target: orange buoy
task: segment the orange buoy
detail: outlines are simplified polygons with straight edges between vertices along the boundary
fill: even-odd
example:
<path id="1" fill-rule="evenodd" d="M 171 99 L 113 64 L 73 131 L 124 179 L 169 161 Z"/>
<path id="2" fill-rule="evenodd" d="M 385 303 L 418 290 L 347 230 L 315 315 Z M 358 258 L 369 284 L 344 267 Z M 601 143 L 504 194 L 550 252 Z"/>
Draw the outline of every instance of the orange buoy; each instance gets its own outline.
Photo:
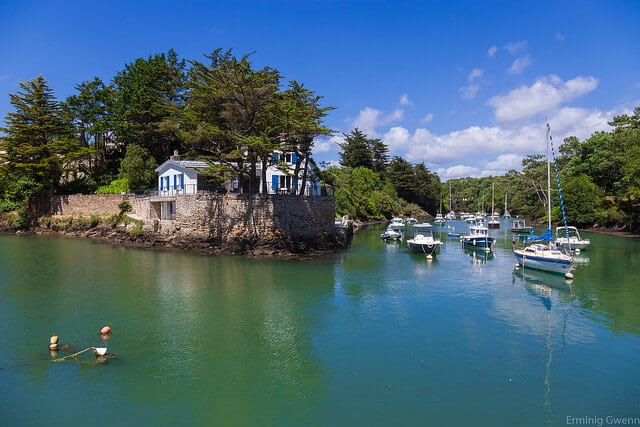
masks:
<path id="1" fill-rule="evenodd" d="M 109 326 L 105 326 L 101 329 L 100 333 L 104 335 L 106 335 L 110 333 L 111 332 L 111 328 Z"/>

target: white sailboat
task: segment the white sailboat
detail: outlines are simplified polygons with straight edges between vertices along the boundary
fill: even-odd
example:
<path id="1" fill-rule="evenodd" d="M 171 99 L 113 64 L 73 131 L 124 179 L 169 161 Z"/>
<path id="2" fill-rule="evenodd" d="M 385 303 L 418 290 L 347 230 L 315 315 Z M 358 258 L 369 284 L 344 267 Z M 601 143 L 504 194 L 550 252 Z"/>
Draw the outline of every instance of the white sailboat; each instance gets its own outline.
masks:
<path id="1" fill-rule="evenodd" d="M 450 211 L 444 216 L 445 220 L 454 220 L 456 219 L 455 212 L 453 208 L 452 193 L 451 186 L 451 182 L 449 182 L 449 203 Z"/>
<path id="2" fill-rule="evenodd" d="M 487 224 L 488 228 L 495 229 L 500 228 L 500 226 L 499 215 L 496 214 L 494 210 L 494 184 L 492 181 L 492 211 L 490 219 Z"/>
<path id="3" fill-rule="evenodd" d="M 538 241 L 522 249 L 518 249 L 514 248 L 513 252 L 516 257 L 519 267 L 536 269 L 555 273 L 564 274 L 566 278 L 573 277 L 571 271 L 574 265 L 572 257 L 555 248 L 551 244 L 552 238 L 551 215 L 551 187 L 550 156 L 549 152 L 551 141 L 550 127 L 547 123 L 547 186 L 548 228 L 547 232 L 544 236 L 527 239 L 529 241 L 534 240 Z M 539 243 L 544 239 L 548 244 Z"/>
<path id="4" fill-rule="evenodd" d="M 505 192 L 505 207 L 504 211 L 503 216 L 505 219 L 511 219 L 511 215 L 508 210 L 507 207 L 507 195 Z"/>

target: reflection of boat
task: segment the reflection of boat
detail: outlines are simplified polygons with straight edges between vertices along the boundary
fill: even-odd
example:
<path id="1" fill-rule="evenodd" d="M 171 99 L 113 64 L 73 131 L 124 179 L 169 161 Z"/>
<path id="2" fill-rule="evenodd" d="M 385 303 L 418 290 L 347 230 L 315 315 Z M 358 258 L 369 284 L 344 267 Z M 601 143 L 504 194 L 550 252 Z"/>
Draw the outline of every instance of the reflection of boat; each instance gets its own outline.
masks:
<path id="1" fill-rule="evenodd" d="M 386 231 L 380 234 L 380 237 L 385 240 L 397 240 L 401 239 L 401 233 L 395 230 L 390 226 L 386 229 Z"/>
<path id="2" fill-rule="evenodd" d="M 493 251 L 486 251 L 481 249 L 469 247 L 463 247 L 463 252 L 470 256 L 470 262 L 475 265 L 478 264 L 484 264 L 491 260 L 493 260 L 495 256 Z"/>
<path id="3" fill-rule="evenodd" d="M 482 249 L 487 251 L 491 251 L 495 242 L 495 238 L 488 235 L 488 228 L 483 225 L 474 225 L 469 227 L 469 234 L 461 236 L 463 247 L 468 247 Z"/>
<path id="4" fill-rule="evenodd" d="M 548 244 L 534 243 L 522 249 L 518 248 L 514 248 L 513 252 L 516 257 L 518 264 L 525 267 L 562 274 L 570 277 L 573 266 L 573 260 L 570 256 L 551 246 L 552 235 L 551 220 L 551 202 L 550 179 L 550 161 L 549 150 L 551 142 L 550 129 L 547 123 L 547 185 L 548 228 L 546 234 L 542 236 L 533 236 L 526 240 L 533 241 L 539 241 L 544 240 Z M 567 223 L 564 217 L 564 207 L 562 206 L 563 218 Z"/>
<path id="5" fill-rule="evenodd" d="M 403 219 L 399 217 L 393 217 L 391 221 L 389 227 L 396 231 L 400 230 L 404 230 L 405 226 L 405 223 Z"/>
<path id="6" fill-rule="evenodd" d="M 439 239 L 434 239 L 433 234 L 431 230 L 425 228 L 420 233 L 415 235 L 412 239 L 408 239 L 406 242 L 410 250 L 416 253 L 423 253 L 427 255 L 435 255 L 439 253 L 443 243 Z"/>
<path id="7" fill-rule="evenodd" d="M 535 286 L 537 290 L 541 287 L 547 288 L 546 293 L 550 293 L 551 289 L 555 289 L 559 291 L 567 291 L 571 290 L 572 280 L 564 278 L 564 277 L 544 271 L 525 268 L 517 268 L 513 270 L 513 275 L 521 279 L 526 286 Z"/>
<path id="8" fill-rule="evenodd" d="M 523 219 L 518 218 L 513 220 L 512 225 L 511 231 L 515 233 L 523 234 L 527 234 L 531 232 L 534 228 L 531 226 L 526 226 L 526 221 Z"/>
<path id="9" fill-rule="evenodd" d="M 572 226 L 567 226 L 566 228 L 562 226 L 560 227 L 556 227 L 556 236 L 555 243 L 557 247 L 567 250 L 582 250 L 587 248 L 590 244 L 590 239 L 582 239 L 576 227 Z"/>

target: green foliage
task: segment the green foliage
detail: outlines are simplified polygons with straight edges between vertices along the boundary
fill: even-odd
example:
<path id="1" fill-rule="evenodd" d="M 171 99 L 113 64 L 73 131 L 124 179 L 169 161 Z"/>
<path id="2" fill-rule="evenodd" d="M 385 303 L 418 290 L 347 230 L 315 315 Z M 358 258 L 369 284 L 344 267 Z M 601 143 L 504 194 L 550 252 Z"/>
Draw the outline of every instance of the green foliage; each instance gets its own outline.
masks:
<path id="1" fill-rule="evenodd" d="M 567 218 L 568 222 L 579 226 L 591 224 L 595 222 L 595 209 L 598 202 L 603 194 L 602 190 L 592 181 L 590 177 L 584 174 L 573 177 L 562 184 L 563 196 Z"/>
<path id="2" fill-rule="evenodd" d="M 122 201 L 118 206 L 120 210 L 120 215 L 123 215 L 124 213 L 132 211 L 132 207 L 130 203 L 126 201 Z"/>
<path id="3" fill-rule="evenodd" d="M 373 154 L 371 148 L 372 141 L 365 136 L 357 127 L 349 134 L 345 134 L 345 142 L 340 144 L 342 151 L 340 154 L 340 162 L 343 166 L 355 169 L 355 168 L 362 167 L 370 169 L 373 169 Z"/>
<path id="4" fill-rule="evenodd" d="M 130 188 L 128 178 L 118 179 L 113 181 L 108 185 L 100 187 L 96 190 L 96 194 L 117 194 L 126 193 L 130 192 Z"/>
<path id="5" fill-rule="evenodd" d="M 157 165 L 154 159 L 146 149 L 136 144 L 132 144 L 127 147 L 125 156 L 121 164 L 119 178 L 128 180 L 129 186 L 132 190 L 139 190 L 151 187 L 155 182 L 157 176 L 155 170 Z"/>
<path id="6" fill-rule="evenodd" d="M 27 196 L 45 196 L 59 185 L 63 172 L 71 169 L 82 152 L 81 148 L 73 138 L 73 128 L 44 78 L 40 76 L 30 81 L 19 84 L 22 91 L 9 96 L 14 110 L 8 113 L 5 120 L 6 126 L 0 127 L 0 131 L 5 133 L 1 140 L 0 151 L 4 151 L 0 158 L 4 180 L 12 179 L 29 183 L 28 195 L 23 193 L 23 197 L 4 197 L 5 200 L 21 203 L 28 201 Z M 19 188 L 25 187 L 19 184 Z"/>

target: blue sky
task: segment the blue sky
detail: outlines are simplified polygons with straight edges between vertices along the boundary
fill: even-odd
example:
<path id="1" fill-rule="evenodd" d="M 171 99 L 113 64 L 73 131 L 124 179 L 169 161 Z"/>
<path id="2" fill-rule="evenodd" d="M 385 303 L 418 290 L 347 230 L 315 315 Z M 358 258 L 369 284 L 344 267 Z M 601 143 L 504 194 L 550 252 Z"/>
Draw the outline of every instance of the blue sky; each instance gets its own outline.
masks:
<path id="1" fill-rule="evenodd" d="M 75 86 L 98 75 L 106 83 L 129 62 L 173 48 L 182 58 L 200 60 L 215 48 L 233 49 L 237 56 L 252 52 L 255 67 L 270 66 L 279 70 L 286 79 L 296 79 L 323 97 L 324 105 L 334 107 L 325 123 L 337 132 L 333 138 L 315 142 L 316 161 L 338 161 L 338 144 L 356 125 L 370 137 L 380 138 L 389 146 L 391 155 L 400 155 L 414 163 L 422 162 L 444 180 L 465 176 L 501 175 L 510 169 L 520 169 L 523 156 L 545 152 L 545 118 L 550 122 L 556 143 L 572 135 L 584 140 L 595 132 L 609 130 L 607 123 L 616 115 L 632 113 L 640 101 L 640 1 L 342 1 L 104 1 L 0 1 L 0 119 L 12 110 L 8 95 L 19 91 L 18 83 L 43 75 L 60 100 L 75 93 Z"/>

